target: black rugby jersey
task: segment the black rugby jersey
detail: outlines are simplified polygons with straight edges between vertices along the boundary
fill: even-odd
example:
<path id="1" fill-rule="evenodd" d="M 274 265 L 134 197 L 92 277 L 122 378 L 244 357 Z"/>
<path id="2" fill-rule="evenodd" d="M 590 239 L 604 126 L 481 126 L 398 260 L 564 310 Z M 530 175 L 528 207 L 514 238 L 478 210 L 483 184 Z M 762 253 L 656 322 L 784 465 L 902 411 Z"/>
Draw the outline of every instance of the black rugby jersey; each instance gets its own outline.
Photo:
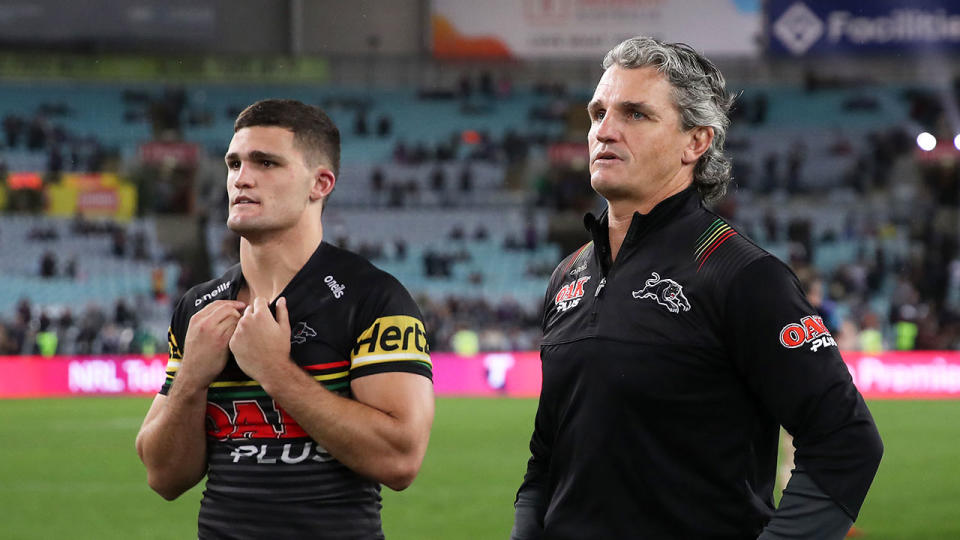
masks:
<path id="1" fill-rule="evenodd" d="M 882 447 L 874 422 L 839 354 L 837 346 L 788 267 L 738 233 L 723 220 L 703 207 L 693 186 L 659 204 L 648 215 L 635 214 L 615 262 L 611 263 L 606 215 L 584 220 L 594 240 L 566 258 L 554 271 L 545 297 L 541 353 L 543 381 L 527 472 L 517 496 L 517 519 L 535 519 L 544 539 L 629 538 L 660 539 L 756 539 L 774 512 L 773 494 L 780 424 L 795 436 L 796 462 L 850 516 L 855 519 L 878 465 Z"/>
<path id="2" fill-rule="evenodd" d="M 225 369 L 209 387 L 206 423 L 208 462 L 207 480 L 198 521 L 200 538 L 290 538 L 367 539 L 382 538 L 380 484 L 348 469 L 313 441 L 302 428 L 238 367 L 231 353 Z M 353 253 L 323 242 L 281 293 L 287 300 L 291 331 L 291 358 L 327 389 L 349 398 L 351 379 L 380 372 L 405 371 L 432 377 L 431 365 L 421 313 L 410 295 L 396 279 Z M 161 394 L 166 394 L 175 381 L 190 317 L 216 299 L 235 299 L 243 281 L 240 265 L 235 265 L 221 277 L 191 288 L 177 304 L 169 333 L 170 360 Z"/>

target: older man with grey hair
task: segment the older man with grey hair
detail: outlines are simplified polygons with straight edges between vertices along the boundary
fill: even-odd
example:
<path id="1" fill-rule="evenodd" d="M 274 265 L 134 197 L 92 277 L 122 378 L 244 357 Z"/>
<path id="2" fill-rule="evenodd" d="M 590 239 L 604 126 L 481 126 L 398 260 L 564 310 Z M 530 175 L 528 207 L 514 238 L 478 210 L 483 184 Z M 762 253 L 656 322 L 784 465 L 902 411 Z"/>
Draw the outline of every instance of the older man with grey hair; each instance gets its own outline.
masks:
<path id="1" fill-rule="evenodd" d="M 883 453 L 875 423 L 841 358 L 835 342 L 788 267 L 745 237 L 703 205 L 725 195 L 731 166 L 722 151 L 732 101 L 721 73 L 711 62 L 687 46 L 641 37 L 625 40 L 606 55 L 604 71 L 589 106 L 590 186 L 608 202 L 601 216 L 586 215 L 585 224 L 593 239 L 563 260 L 554 272 L 545 296 L 542 351 L 543 382 L 526 475 L 517 495 L 513 539 L 842 539 L 859 511 Z M 795 436 L 796 468 L 777 509 L 773 497 L 780 424 Z"/>

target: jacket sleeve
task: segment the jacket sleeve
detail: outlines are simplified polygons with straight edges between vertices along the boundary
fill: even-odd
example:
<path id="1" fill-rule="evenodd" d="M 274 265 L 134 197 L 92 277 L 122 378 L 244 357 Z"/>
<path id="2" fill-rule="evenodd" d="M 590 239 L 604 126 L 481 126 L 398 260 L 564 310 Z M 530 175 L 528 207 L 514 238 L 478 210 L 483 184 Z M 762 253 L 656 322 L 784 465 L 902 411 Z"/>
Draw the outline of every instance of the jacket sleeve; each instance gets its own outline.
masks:
<path id="1" fill-rule="evenodd" d="M 824 493 L 803 470 L 798 468 L 794 470 L 790 480 L 784 490 L 778 509 L 757 540 L 804 540 L 814 538 L 818 540 L 843 540 L 852 525 L 852 520 L 833 499 Z"/>
<path id="2" fill-rule="evenodd" d="M 547 488 L 547 476 L 550 460 L 550 448 L 543 436 L 545 430 L 542 425 L 544 412 L 542 400 L 536 416 L 534 431 L 530 443 L 531 456 L 527 465 L 527 471 L 515 498 L 515 522 L 510 536 L 510 540 L 537 540 L 542 537 L 544 517 L 548 503 Z"/>
<path id="3" fill-rule="evenodd" d="M 542 536 L 546 509 L 549 503 L 547 480 L 551 457 L 552 442 L 547 435 L 553 432 L 548 428 L 550 405 L 544 402 L 542 390 L 535 419 L 534 431 L 530 441 L 531 456 L 528 461 L 526 474 L 515 499 L 515 522 L 510 536 L 510 540 L 539 540 Z M 562 275 L 563 262 L 553 273 L 544 298 L 542 318 L 542 327 L 545 332 L 549 317 L 550 300 L 557 281 Z"/>
<path id="4" fill-rule="evenodd" d="M 806 298 L 795 275 L 782 263 L 770 255 L 752 262 L 738 272 L 730 283 L 725 304 L 725 325 L 733 360 L 748 388 L 762 408 L 794 436 L 796 464 L 852 519 L 856 518 L 879 465 L 883 448 L 875 423 L 862 397 L 856 388 L 834 340 Z"/>

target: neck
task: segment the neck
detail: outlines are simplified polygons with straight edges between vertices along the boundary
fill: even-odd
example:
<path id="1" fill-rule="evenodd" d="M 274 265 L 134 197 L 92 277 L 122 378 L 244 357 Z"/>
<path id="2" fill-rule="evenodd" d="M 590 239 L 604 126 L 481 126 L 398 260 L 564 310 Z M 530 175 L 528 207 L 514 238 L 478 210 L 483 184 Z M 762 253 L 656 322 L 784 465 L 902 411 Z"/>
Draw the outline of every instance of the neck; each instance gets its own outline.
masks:
<path id="1" fill-rule="evenodd" d="M 662 201 L 682 191 L 691 185 L 692 178 L 684 182 L 674 182 L 667 184 L 651 195 L 642 197 L 638 199 L 626 199 L 608 200 L 608 231 L 611 254 L 611 261 L 615 260 L 623 243 L 632 221 L 634 213 L 638 212 L 642 215 L 646 215 Z"/>
<path id="2" fill-rule="evenodd" d="M 322 226 L 313 228 L 300 227 L 265 237 L 249 236 L 240 238 L 240 263 L 250 302 L 256 297 L 264 297 L 269 301 L 274 300 L 310 258 L 317 248 L 323 237 Z"/>

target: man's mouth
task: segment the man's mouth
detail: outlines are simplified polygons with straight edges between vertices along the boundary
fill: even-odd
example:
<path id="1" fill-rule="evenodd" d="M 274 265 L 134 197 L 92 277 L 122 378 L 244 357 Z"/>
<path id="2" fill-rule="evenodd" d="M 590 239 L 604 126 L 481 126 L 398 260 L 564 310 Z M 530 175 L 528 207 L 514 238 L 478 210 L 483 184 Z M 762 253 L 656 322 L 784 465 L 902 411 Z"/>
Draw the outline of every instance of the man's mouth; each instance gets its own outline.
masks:
<path id="1" fill-rule="evenodd" d="M 259 204 L 259 202 L 245 195 L 242 195 L 234 198 L 233 203 L 234 206 L 240 205 L 255 204 Z"/>
<path id="2" fill-rule="evenodd" d="M 618 160 L 621 158 L 617 154 L 608 151 L 604 151 L 599 153 L 595 156 L 594 161 L 609 161 Z"/>

